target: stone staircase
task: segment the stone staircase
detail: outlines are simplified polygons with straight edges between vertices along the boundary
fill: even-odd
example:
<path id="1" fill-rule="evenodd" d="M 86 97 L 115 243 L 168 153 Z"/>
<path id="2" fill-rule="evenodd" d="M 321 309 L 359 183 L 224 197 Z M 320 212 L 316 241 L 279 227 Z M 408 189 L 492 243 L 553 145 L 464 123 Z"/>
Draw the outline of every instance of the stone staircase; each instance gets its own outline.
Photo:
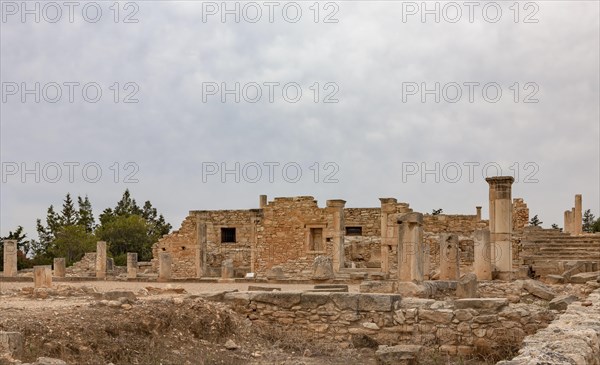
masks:
<path id="1" fill-rule="evenodd" d="M 522 264 L 531 266 L 536 276 L 559 275 L 563 273 L 579 263 L 585 262 L 589 263 L 588 267 L 592 270 L 597 270 L 600 265 L 600 233 L 572 236 L 555 229 L 544 229 L 537 227 L 525 227 L 521 241 L 521 250 L 520 257 Z"/>

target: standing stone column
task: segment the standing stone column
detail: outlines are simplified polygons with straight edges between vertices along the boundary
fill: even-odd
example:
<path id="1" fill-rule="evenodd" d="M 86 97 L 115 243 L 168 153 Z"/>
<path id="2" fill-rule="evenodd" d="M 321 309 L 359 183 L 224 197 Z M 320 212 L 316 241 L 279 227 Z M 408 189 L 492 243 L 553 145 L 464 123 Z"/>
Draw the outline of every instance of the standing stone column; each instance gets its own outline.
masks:
<path id="1" fill-rule="evenodd" d="M 514 180 L 513 176 L 500 176 L 496 177 L 485 178 L 490 188 L 490 232 L 492 243 L 492 248 L 491 250 L 494 269 L 498 271 L 500 277 L 505 278 L 511 277 L 512 269 L 512 244 L 511 240 L 512 230 L 512 202 L 511 191 Z"/>
<path id="2" fill-rule="evenodd" d="M 423 220 L 423 214 L 413 212 L 405 214 L 398 218 L 399 225 L 400 223 L 398 249 L 398 278 L 400 282 L 405 281 L 422 282 L 424 265 L 423 232 L 422 228 Z"/>
<path id="3" fill-rule="evenodd" d="M 66 275 L 66 262 L 65 258 L 54 258 L 53 263 L 54 271 L 54 275 L 55 277 L 64 278 Z"/>
<path id="4" fill-rule="evenodd" d="M 167 252 L 160 252 L 159 255 L 159 280 L 162 281 L 167 281 L 171 279 L 172 271 L 172 261 L 171 254 Z"/>
<path id="5" fill-rule="evenodd" d="M 4 277 L 13 277 L 17 275 L 17 240 L 4 240 L 4 247 L 3 260 L 4 266 L 3 273 Z"/>
<path id="6" fill-rule="evenodd" d="M 206 266 L 207 268 L 207 225 L 206 223 L 208 219 L 206 212 L 195 212 L 196 217 L 197 233 L 197 240 L 195 260 L 196 268 L 196 278 L 201 278 L 207 274 Z"/>
<path id="7" fill-rule="evenodd" d="M 107 255 L 106 246 L 106 241 L 97 241 L 96 262 L 96 278 L 102 279 L 106 278 Z"/>
<path id="8" fill-rule="evenodd" d="M 34 270 L 33 274 L 34 276 L 34 288 L 52 288 L 52 265 L 41 265 L 39 266 L 34 266 Z"/>
<path id="9" fill-rule="evenodd" d="M 458 235 L 445 233 L 440 235 L 439 243 L 440 265 L 440 269 L 439 280 L 459 280 L 460 276 L 459 261 L 460 260 Z"/>
<path id="10" fill-rule="evenodd" d="M 233 260 L 231 259 L 227 259 L 222 261 L 221 268 L 221 280 L 229 280 L 234 278 L 234 267 Z"/>
<path id="11" fill-rule="evenodd" d="M 570 227 L 571 223 L 571 219 L 570 218 L 571 212 L 570 210 L 566 210 L 564 213 L 564 227 L 563 232 L 566 233 L 571 233 L 571 229 Z"/>
<path id="12" fill-rule="evenodd" d="M 582 226 L 582 196 L 581 194 L 577 194 L 576 196 L 575 194 L 575 203 L 573 221 L 573 234 L 577 235 L 581 235 L 583 233 Z"/>
<path id="13" fill-rule="evenodd" d="M 480 206 L 476 206 L 476 217 L 477 221 L 481 221 L 481 211 L 482 207 Z"/>
<path id="14" fill-rule="evenodd" d="M 267 195 L 260 195 L 259 198 L 259 209 L 263 209 L 268 203 L 267 202 Z"/>
<path id="15" fill-rule="evenodd" d="M 394 235 L 394 225 L 389 224 L 390 215 L 396 213 L 397 209 L 397 199 L 393 198 L 380 198 L 381 206 L 381 271 L 387 274 L 390 270 L 389 263 L 389 254 L 392 246 L 397 245 Z"/>
<path id="16" fill-rule="evenodd" d="M 127 256 L 127 278 L 129 279 L 133 279 L 137 278 L 138 264 L 138 254 L 136 253 L 129 253 L 128 251 Z"/>
<path id="17" fill-rule="evenodd" d="M 333 215 L 333 245 L 332 260 L 334 272 L 339 272 L 340 269 L 344 267 L 344 240 L 345 232 L 344 209 L 346 201 L 337 199 L 338 200 L 327 200 L 326 205 Z"/>
<path id="18" fill-rule="evenodd" d="M 474 271 L 478 280 L 492 280 L 492 263 L 491 258 L 490 235 L 489 229 L 477 229 L 474 233 Z"/>

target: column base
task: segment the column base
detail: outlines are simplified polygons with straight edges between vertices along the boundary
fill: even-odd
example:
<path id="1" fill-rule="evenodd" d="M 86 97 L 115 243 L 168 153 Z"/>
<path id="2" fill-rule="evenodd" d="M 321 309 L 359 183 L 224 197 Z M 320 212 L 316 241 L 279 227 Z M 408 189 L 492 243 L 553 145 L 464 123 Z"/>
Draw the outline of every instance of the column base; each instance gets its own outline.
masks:
<path id="1" fill-rule="evenodd" d="M 516 272 L 514 271 L 494 271 L 492 276 L 494 280 L 506 281 L 510 281 L 515 280 L 516 276 Z"/>

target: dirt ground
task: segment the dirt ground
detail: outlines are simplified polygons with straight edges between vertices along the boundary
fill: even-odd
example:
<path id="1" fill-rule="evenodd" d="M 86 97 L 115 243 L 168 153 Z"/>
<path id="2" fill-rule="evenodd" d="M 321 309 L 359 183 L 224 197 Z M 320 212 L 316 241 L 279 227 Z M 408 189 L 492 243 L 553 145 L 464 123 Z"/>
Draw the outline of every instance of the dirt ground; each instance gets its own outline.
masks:
<path id="1" fill-rule="evenodd" d="M 317 364 L 346 365 L 350 363 L 375 364 L 374 351 L 369 349 L 344 349 L 314 340 L 310 335 L 254 323 L 229 309 L 223 304 L 205 300 L 197 295 L 233 290 L 247 290 L 248 283 L 186 283 L 176 284 L 133 282 L 93 282 L 56 283 L 56 288 L 50 291 L 42 290 L 33 291 L 31 283 L 0 283 L 0 330 L 21 332 L 26 340 L 21 360 L 34 362 L 37 357 L 43 356 L 63 359 L 69 364 L 149 364 L 279 364 L 310 365 Z M 138 297 L 133 300 L 102 300 L 102 293 L 113 291 L 133 291 Z M 313 285 L 286 285 L 284 290 L 300 290 L 311 289 Z M 227 341 L 232 341 L 237 349 L 227 349 Z M 358 286 L 350 285 L 349 291 L 358 291 Z M 145 287 L 158 288 L 149 291 Z M 282 285 L 260 285 L 278 287 Z"/>

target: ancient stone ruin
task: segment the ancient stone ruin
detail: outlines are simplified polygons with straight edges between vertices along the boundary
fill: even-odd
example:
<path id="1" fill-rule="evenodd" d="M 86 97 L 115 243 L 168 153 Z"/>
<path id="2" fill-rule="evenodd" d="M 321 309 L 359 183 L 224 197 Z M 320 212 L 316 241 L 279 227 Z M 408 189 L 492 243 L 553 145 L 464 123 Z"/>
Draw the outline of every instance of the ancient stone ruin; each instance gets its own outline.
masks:
<path id="1" fill-rule="evenodd" d="M 512 198 L 513 178 L 501 176 L 486 179 L 489 187 L 489 219 L 483 219 L 479 205 L 472 214 L 425 214 L 413 211 L 408 204 L 391 197 L 379 198 L 379 206 L 367 208 L 346 208 L 344 199 L 328 200 L 323 207 L 311 196 L 268 198 L 261 194 L 258 209 L 234 210 L 192 210 L 177 230 L 154 243 L 152 262 L 140 262 L 136 253 L 127 253 L 127 267 L 114 266 L 107 254 L 107 242 L 98 242 L 96 252 L 86 254 L 82 261 L 66 269 L 64 258 L 55 258 L 53 266 L 36 266 L 32 272 L 17 272 L 16 242 L 5 241 L 3 283 L 31 283 L 17 293 L 40 300 L 70 293 L 91 298 L 94 306 L 131 310 L 138 306 L 137 296 L 172 295 L 174 304 L 191 303 L 209 308 L 213 302 L 226 306 L 232 314 L 258 326 L 267 326 L 272 330 L 284 328 L 325 344 L 332 344 L 349 352 L 361 350 L 378 364 L 430 364 L 427 359 L 439 355 L 457 363 L 466 359 L 494 358 L 502 365 L 549 364 L 600 364 L 600 234 L 583 233 L 581 225 L 582 196 L 575 195 L 575 207 L 565 212 L 565 231 L 529 226 L 529 210 L 523 198 Z M 101 284 L 113 281 L 125 287 L 144 282 L 152 284 L 137 292 L 102 292 L 95 289 L 78 291 L 63 284 L 80 281 Z M 19 357 L 27 337 L 0 327 L 0 351 Z M 188 296 L 183 287 L 173 287 L 174 282 L 194 291 L 194 286 L 226 288 L 198 292 Z M 230 338 L 224 345 L 226 351 L 240 351 L 240 344 Z M 249 285 L 240 291 L 239 285 Z"/>

